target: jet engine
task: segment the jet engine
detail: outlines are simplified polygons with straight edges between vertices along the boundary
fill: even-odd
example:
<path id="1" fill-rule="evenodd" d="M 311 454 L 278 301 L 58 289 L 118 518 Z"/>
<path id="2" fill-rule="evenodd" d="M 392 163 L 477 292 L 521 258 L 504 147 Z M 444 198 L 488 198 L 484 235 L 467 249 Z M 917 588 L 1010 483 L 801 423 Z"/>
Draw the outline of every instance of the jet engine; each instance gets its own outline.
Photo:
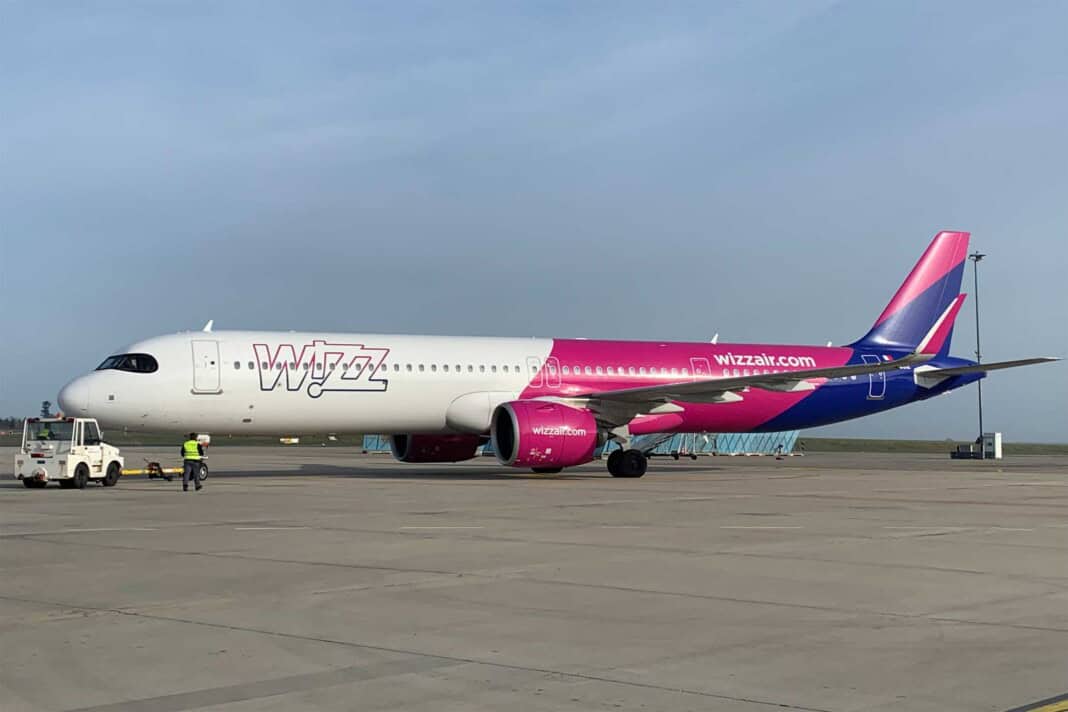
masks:
<path id="1" fill-rule="evenodd" d="M 598 440 L 597 422 L 591 412 L 549 401 L 533 400 L 521 400 L 500 404 L 494 411 L 491 427 L 491 443 L 500 463 L 515 467 L 527 467 L 540 471 L 557 471 L 562 468 L 582 464 L 593 459 Z"/>
<path id="2" fill-rule="evenodd" d="M 439 463 L 463 461 L 475 457 L 477 448 L 485 442 L 485 438 L 477 435 L 459 435 L 400 434 L 390 436 L 391 452 L 397 460 L 407 463 Z"/>

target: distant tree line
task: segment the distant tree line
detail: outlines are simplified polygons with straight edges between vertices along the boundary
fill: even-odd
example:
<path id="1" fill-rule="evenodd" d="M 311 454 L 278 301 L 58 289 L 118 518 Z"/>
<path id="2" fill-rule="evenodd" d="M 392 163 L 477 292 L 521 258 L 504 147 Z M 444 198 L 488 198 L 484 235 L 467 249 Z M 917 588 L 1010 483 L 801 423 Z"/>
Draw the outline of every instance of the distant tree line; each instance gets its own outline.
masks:
<path id="1" fill-rule="evenodd" d="M 23 418 L 9 417 L 0 417 L 0 430 L 17 430 L 21 431 L 23 426 Z"/>

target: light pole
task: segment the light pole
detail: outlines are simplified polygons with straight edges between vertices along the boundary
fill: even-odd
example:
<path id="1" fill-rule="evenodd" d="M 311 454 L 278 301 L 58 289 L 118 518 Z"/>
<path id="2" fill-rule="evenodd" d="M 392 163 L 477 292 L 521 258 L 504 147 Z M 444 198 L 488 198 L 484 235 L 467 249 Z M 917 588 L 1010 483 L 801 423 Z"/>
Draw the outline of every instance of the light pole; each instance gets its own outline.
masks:
<path id="1" fill-rule="evenodd" d="M 976 339 L 976 348 L 975 352 L 977 364 L 981 362 L 980 333 L 979 307 L 978 264 L 986 255 L 977 251 L 969 255 L 969 259 L 973 262 L 974 301 L 975 307 Z M 982 378 L 977 380 L 978 398 L 978 410 L 979 438 L 977 442 L 982 442 L 983 428 L 982 393 Z"/>

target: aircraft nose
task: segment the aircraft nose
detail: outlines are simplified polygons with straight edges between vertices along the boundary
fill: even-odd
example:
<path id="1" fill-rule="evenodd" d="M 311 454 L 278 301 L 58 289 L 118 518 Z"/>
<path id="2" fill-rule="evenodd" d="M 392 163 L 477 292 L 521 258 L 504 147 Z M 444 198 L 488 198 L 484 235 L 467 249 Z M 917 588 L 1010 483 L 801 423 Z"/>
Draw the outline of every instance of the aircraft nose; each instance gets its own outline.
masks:
<path id="1" fill-rule="evenodd" d="M 78 416 L 83 415 L 88 411 L 90 396 L 89 380 L 86 375 L 75 379 L 62 388 L 58 395 L 58 402 L 61 410 L 65 415 Z"/>

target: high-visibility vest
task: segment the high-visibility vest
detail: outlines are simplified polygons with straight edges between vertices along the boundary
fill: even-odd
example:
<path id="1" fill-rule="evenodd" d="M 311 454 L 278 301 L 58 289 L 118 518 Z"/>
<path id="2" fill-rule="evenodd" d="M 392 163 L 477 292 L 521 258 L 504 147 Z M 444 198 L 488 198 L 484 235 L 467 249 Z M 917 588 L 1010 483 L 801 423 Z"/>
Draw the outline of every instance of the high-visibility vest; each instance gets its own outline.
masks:
<path id="1" fill-rule="evenodd" d="M 52 437 L 51 431 L 49 427 L 45 426 L 39 431 L 37 439 L 43 440 L 44 439 L 48 439 Z"/>
<path id="2" fill-rule="evenodd" d="M 199 443 L 195 440 L 188 440 L 183 443 L 183 458 L 187 460 L 200 460 L 201 458 L 199 450 Z"/>

